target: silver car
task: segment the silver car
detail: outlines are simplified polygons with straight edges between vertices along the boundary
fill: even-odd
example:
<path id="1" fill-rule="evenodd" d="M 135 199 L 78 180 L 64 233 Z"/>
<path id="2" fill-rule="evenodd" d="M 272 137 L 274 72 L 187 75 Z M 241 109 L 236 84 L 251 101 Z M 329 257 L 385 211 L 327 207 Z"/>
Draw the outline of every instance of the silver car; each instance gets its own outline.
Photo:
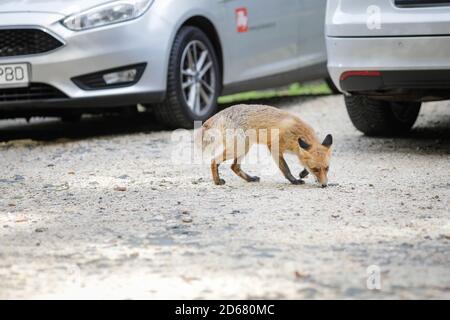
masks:
<path id="1" fill-rule="evenodd" d="M 139 0 L 1 0 L 0 5 L 0 112 L 25 115 L 48 114 L 61 107 L 79 112 L 119 106 L 140 104 L 151 107 L 159 119 L 168 125 L 176 127 L 192 127 L 194 120 L 204 120 L 217 111 L 217 99 L 219 95 L 278 86 L 300 81 L 327 77 L 324 26 L 326 0 Z"/>
<path id="2" fill-rule="evenodd" d="M 359 130 L 369 135 L 393 135 L 407 132 L 414 124 L 423 101 L 450 99 L 450 2 L 441 0 L 329 0 L 327 5 L 326 32 L 329 72 L 335 84 L 345 95 L 345 100 L 348 112 L 353 123 Z"/>

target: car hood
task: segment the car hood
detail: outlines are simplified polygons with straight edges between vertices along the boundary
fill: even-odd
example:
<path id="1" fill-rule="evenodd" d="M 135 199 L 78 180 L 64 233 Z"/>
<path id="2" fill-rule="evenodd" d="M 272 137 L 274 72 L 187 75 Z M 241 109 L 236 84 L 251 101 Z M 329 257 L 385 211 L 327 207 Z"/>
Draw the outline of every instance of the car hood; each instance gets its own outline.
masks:
<path id="1" fill-rule="evenodd" d="M 85 10 L 104 3 L 111 2 L 111 0 L 0 0 L 0 13 L 13 12 L 41 12 L 56 13 L 61 14 L 66 16 L 75 13 Z"/>

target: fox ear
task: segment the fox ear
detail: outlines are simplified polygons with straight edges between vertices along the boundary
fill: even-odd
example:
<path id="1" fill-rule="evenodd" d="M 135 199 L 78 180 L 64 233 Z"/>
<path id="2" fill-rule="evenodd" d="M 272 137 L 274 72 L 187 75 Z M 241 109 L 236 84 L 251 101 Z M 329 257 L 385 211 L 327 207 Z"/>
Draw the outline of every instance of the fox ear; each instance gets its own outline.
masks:
<path id="1" fill-rule="evenodd" d="M 303 140 L 301 139 L 303 138 L 299 138 L 298 140 L 299 146 L 303 149 L 307 150 L 312 146 L 310 145 Z"/>
<path id="2" fill-rule="evenodd" d="M 325 138 L 323 142 L 322 141 L 322 145 L 329 148 L 329 146 L 330 148 L 333 142 L 333 139 L 331 134 L 328 134 Z"/>

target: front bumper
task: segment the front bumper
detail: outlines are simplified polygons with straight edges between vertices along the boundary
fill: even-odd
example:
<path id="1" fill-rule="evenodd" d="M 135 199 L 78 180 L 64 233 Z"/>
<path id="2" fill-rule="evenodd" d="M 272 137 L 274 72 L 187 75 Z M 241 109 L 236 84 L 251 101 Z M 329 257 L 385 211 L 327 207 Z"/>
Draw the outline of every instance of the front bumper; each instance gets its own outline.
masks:
<path id="1" fill-rule="evenodd" d="M 429 95 L 432 91 L 446 90 L 450 89 L 450 36 L 424 36 L 419 37 L 373 37 L 369 38 L 351 37 L 327 37 L 328 67 L 330 75 L 336 85 L 341 91 L 352 94 L 362 93 L 377 95 L 409 95 L 415 89 L 416 97 Z M 365 71 L 369 76 L 364 76 Z M 378 71 L 380 76 L 375 76 Z"/>
<path id="2" fill-rule="evenodd" d="M 167 75 L 167 62 L 170 50 L 170 28 L 167 23 L 149 10 L 145 15 L 136 20 L 95 29 L 78 32 L 71 31 L 65 28 L 59 21 L 64 17 L 58 14 L 40 13 L 0 13 L 0 28 L 16 27 L 18 26 L 43 28 L 64 42 L 64 46 L 50 52 L 26 56 L 6 57 L 0 58 L 0 64 L 17 63 L 29 63 L 31 67 L 31 77 L 30 82 L 44 84 L 51 86 L 62 92 L 66 97 L 62 99 L 14 101 L 0 101 L 0 110 L 35 108 L 41 108 L 91 106 L 107 107 L 122 104 L 128 105 L 136 103 L 149 103 L 161 101 L 164 97 Z M 146 62 L 147 66 L 138 83 L 130 86 L 95 90 L 82 90 L 72 79 L 81 76 L 119 67 L 144 63 Z"/>
<path id="3" fill-rule="evenodd" d="M 101 109 L 135 105 L 140 104 L 147 104 L 164 101 L 165 95 L 165 91 L 159 92 L 128 93 L 117 95 L 108 95 L 84 97 L 76 98 L 60 97 L 52 99 L 44 99 L 20 101 L 11 101 L 7 103 L 0 103 L 0 112 L 19 111 L 49 110 L 68 109 L 85 109 L 96 108 Z"/>

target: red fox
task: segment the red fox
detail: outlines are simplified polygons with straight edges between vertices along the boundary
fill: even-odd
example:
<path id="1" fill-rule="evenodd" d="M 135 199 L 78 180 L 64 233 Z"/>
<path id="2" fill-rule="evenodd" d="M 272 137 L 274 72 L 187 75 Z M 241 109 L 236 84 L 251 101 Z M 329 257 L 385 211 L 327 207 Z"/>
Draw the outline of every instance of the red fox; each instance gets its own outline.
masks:
<path id="1" fill-rule="evenodd" d="M 201 139 L 203 151 L 208 147 L 214 146 L 220 152 L 215 152 L 211 160 L 211 168 L 213 181 L 217 185 L 222 185 L 226 182 L 220 178 L 218 168 L 221 163 L 227 160 L 234 160 L 231 166 L 232 171 L 247 182 L 259 182 L 259 177 L 249 175 L 242 170 L 240 163 L 253 144 L 266 144 L 273 158 L 279 167 L 285 178 L 293 184 L 303 184 L 306 177 L 310 171 L 322 187 L 326 187 L 328 182 L 327 176 L 331 154 L 332 137 L 329 133 L 321 143 L 310 126 L 296 116 L 273 107 L 261 105 L 246 105 L 242 104 L 230 107 L 218 113 L 206 121 L 197 133 L 196 139 Z M 300 174 L 299 180 L 292 175 L 284 157 L 285 153 L 296 154 L 300 162 L 305 168 Z"/>

